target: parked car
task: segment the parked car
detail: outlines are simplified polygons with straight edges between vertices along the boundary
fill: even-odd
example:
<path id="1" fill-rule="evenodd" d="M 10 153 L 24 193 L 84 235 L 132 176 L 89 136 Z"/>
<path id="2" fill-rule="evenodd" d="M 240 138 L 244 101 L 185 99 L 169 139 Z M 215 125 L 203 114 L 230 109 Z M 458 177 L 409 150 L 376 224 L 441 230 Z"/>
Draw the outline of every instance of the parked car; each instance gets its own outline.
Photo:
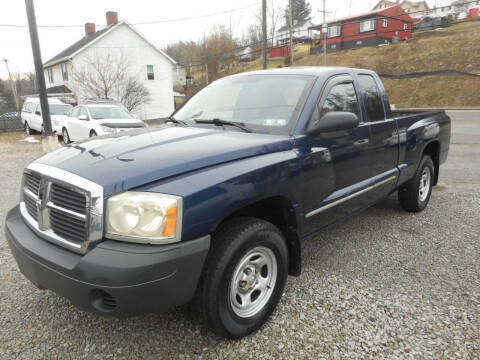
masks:
<path id="1" fill-rule="evenodd" d="M 146 124 L 127 111 L 123 106 L 102 103 L 100 104 L 87 104 L 78 106 L 72 109 L 68 114 L 62 130 L 62 135 L 65 143 L 67 144 L 72 141 L 77 141 L 86 138 L 121 132 L 138 128 L 146 127 Z"/>
<path id="2" fill-rule="evenodd" d="M 259 329 L 274 310 L 283 293 L 287 275 L 299 276 L 301 269 L 301 241 L 333 223 L 349 217 L 397 192 L 400 204 L 406 211 L 419 212 L 426 208 L 439 175 L 439 166 L 447 159 L 450 137 L 450 118 L 442 111 L 391 110 L 387 95 L 378 75 L 368 70 L 328 67 L 279 69 L 240 74 L 217 80 L 196 94 L 161 127 L 88 140 L 64 147 L 33 162 L 25 169 L 20 203 L 7 214 L 5 227 L 8 243 L 22 273 L 41 289 L 50 289 L 67 298 L 78 308 L 105 316 L 129 316 L 161 310 L 186 303 L 196 296 L 198 308 L 210 329 L 226 338 L 239 338 Z"/>
<path id="3" fill-rule="evenodd" d="M 43 118 L 41 114 L 41 108 L 39 98 L 30 97 L 26 98 L 21 113 L 21 119 L 26 133 L 30 134 L 32 131 L 43 132 Z M 60 134 L 63 127 L 63 123 L 67 112 L 72 109 L 72 105 L 64 103 L 58 99 L 50 98 L 48 100 L 53 132 Z"/>

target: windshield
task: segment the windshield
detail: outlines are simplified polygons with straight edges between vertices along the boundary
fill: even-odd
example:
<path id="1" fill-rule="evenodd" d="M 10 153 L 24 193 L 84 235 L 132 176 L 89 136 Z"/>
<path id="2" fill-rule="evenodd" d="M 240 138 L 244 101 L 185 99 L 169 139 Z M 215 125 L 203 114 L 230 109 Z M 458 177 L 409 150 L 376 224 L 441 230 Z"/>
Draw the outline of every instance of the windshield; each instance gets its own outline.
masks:
<path id="1" fill-rule="evenodd" d="M 286 133 L 295 123 L 300 113 L 312 84 L 313 78 L 308 76 L 286 75 L 245 75 L 221 79 L 204 88 L 187 102 L 173 117 L 178 120 L 185 121 L 197 119 L 205 120 L 218 119 L 242 123 L 255 131 L 273 133 Z"/>
<path id="2" fill-rule="evenodd" d="M 51 116 L 52 115 L 65 115 L 72 107 L 71 105 L 67 104 L 49 104 L 49 108 Z"/>
<path id="3" fill-rule="evenodd" d="M 94 120 L 99 119 L 132 119 L 133 117 L 129 112 L 124 109 L 120 107 L 114 106 L 88 106 L 91 115 Z"/>

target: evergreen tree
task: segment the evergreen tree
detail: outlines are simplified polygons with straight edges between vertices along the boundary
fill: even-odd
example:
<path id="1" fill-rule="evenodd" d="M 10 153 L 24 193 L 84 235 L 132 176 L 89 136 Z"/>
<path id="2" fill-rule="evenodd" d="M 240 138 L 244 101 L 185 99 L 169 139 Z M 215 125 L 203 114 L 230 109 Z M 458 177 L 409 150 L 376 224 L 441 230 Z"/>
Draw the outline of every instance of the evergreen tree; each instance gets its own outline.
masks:
<path id="1" fill-rule="evenodd" d="M 306 21 L 311 19 L 310 13 L 311 15 L 312 9 L 310 3 L 305 0 L 292 0 L 292 12 L 293 24 L 302 23 Z M 284 11 L 284 17 L 286 24 L 288 24 L 289 18 L 289 6 L 288 3 Z"/>

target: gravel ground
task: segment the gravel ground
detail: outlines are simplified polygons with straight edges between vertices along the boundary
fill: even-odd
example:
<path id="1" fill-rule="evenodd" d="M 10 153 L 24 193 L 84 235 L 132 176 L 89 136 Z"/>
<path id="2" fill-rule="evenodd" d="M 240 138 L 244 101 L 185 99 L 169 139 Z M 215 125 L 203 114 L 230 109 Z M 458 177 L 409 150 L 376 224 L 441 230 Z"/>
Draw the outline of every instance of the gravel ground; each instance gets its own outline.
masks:
<path id="1" fill-rule="evenodd" d="M 39 291 L 21 275 L 11 255 L 2 232 L 0 237 L 0 359 L 75 358 L 102 359 L 145 358 L 234 358 L 238 359 L 279 358 L 307 359 L 332 358 L 441 358 L 479 359 L 480 354 L 480 225 L 479 221 L 480 207 L 480 114 L 454 112 L 452 144 L 448 161 L 441 169 L 440 183 L 434 190 L 429 206 L 423 213 L 414 215 L 403 212 L 393 197 L 353 218 L 322 232 L 320 236 L 305 241 L 303 245 L 303 274 L 298 278 L 289 278 L 284 296 L 270 321 L 257 333 L 238 341 L 226 341 L 216 337 L 203 328 L 195 311 L 184 307 L 169 312 L 123 320 L 102 318 L 76 310 L 68 301 L 48 291 Z M 40 145 L 21 142 L 22 134 L 0 134 L 0 224 L 2 228 L 6 212 L 18 199 L 20 174 L 24 166 L 41 153 Z"/>

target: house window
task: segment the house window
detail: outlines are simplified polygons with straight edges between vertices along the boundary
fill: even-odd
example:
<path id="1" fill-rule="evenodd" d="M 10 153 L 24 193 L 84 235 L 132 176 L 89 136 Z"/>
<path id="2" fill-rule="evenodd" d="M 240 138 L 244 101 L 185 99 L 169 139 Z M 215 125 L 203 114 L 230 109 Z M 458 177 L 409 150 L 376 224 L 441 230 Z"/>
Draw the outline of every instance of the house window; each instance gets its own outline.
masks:
<path id="1" fill-rule="evenodd" d="M 48 68 L 48 73 L 49 83 L 52 84 L 54 83 L 53 70 L 52 68 Z"/>
<path id="2" fill-rule="evenodd" d="M 64 81 L 68 81 L 68 72 L 67 65 L 66 63 L 62 63 L 61 65 L 62 77 Z"/>
<path id="3" fill-rule="evenodd" d="M 341 32 L 341 26 L 339 25 L 333 25 L 328 27 L 327 35 L 329 39 L 330 38 L 340 36 Z"/>
<path id="4" fill-rule="evenodd" d="M 408 23 L 404 23 L 403 25 L 403 29 L 404 31 L 408 30 Z"/>
<path id="5" fill-rule="evenodd" d="M 153 65 L 147 65 L 147 79 L 150 80 L 154 80 L 154 69 Z"/>
<path id="6" fill-rule="evenodd" d="M 360 22 L 360 32 L 366 32 L 370 31 L 375 30 L 375 19 L 373 18 L 365 20 L 364 20 Z"/>
<path id="7" fill-rule="evenodd" d="M 405 8 L 407 9 L 404 9 L 407 14 L 410 13 L 410 9 L 409 8 Z"/>
<path id="8" fill-rule="evenodd" d="M 383 21 L 382 26 L 385 28 L 389 27 L 388 26 L 388 18 L 384 17 L 386 18 L 383 18 Z"/>

